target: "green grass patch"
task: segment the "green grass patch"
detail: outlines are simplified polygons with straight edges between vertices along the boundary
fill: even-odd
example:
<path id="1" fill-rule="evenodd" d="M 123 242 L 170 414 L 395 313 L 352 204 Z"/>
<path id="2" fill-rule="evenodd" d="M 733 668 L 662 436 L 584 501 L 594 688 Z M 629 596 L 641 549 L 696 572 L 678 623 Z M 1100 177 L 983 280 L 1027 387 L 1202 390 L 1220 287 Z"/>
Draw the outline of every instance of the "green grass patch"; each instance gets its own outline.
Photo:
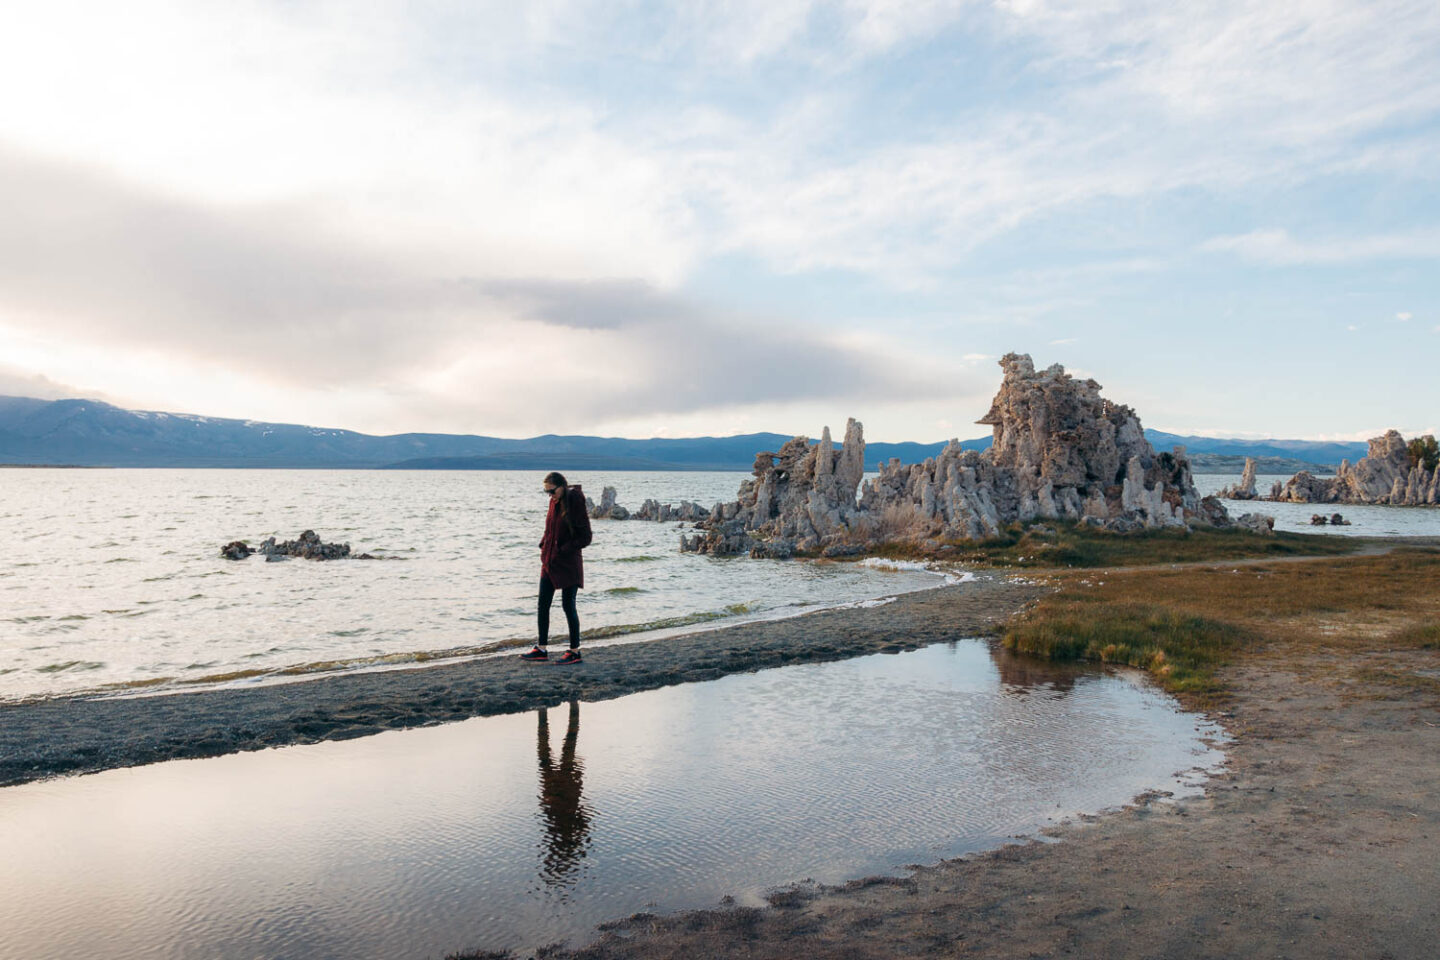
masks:
<path id="1" fill-rule="evenodd" d="M 1432 622 L 1412 625 L 1397 632 L 1393 637 L 1393 641 L 1400 645 L 1416 647 L 1423 649 L 1440 649 L 1440 623 Z"/>
<path id="2" fill-rule="evenodd" d="M 1142 603 L 1111 603 L 1081 594 L 1046 603 L 1008 625 L 1003 636 L 1003 645 L 1012 650 L 1052 660 L 1086 660 L 1126 665 L 1149 671 L 1169 691 L 1210 698 L 1220 691 L 1215 671 L 1250 640 L 1246 633 L 1237 626 L 1222 621 Z"/>
<path id="3" fill-rule="evenodd" d="M 1014 523 L 999 536 L 980 540 L 909 542 L 892 542 L 865 554 L 892 559 L 944 560 L 968 566 L 1019 569 L 1054 568 L 1092 568 L 1303 556 L 1342 556 L 1354 553 L 1366 544 L 1359 538 L 1283 532 L 1268 536 L 1235 529 L 1177 528 L 1121 533 L 1060 521 L 1039 521 L 1024 525 Z"/>
<path id="4" fill-rule="evenodd" d="M 1356 539 L 1319 535 L 1282 533 L 1266 536 L 1233 529 L 1162 529 L 1123 534 L 1086 526 L 1050 522 L 1023 528 L 1015 525 L 1001 537 L 955 545 L 956 561 L 1014 568 L 1066 567 L 1083 568 L 1301 556 L 1337 556 L 1352 553 L 1362 545 Z"/>

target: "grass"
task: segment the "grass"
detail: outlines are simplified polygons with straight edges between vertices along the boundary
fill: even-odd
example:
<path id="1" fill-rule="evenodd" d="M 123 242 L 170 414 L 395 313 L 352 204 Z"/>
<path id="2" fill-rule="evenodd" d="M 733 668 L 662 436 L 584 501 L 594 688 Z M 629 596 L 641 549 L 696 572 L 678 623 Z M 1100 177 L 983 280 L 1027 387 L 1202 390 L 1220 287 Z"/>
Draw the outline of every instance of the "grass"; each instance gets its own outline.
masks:
<path id="1" fill-rule="evenodd" d="M 1287 533 L 1264 536 L 1233 529 L 1164 529 L 1125 534 L 1065 522 L 1050 521 L 1023 526 L 1015 523 L 1000 536 L 983 540 L 943 541 L 928 549 L 916 543 L 893 543 L 874 554 L 897 559 L 942 559 L 970 566 L 1029 569 L 1038 568 L 1086 568 L 1304 556 L 1339 556 L 1355 552 L 1365 544 L 1357 538 Z"/>
<path id="2" fill-rule="evenodd" d="M 1440 622 L 1432 622 L 1412 625 L 1401 629 L 1393 635 L 1392 642 L 1399 646 L 1413 646 L 1425 649 L 1440 649 Z"/>
<path id="3" fill-rule="evenodd" d="M 1095 597 L 1042 601 L 1040 607 L 1005 630 L 1004 644 L 1012 650 L 1054 660 L 1089 660 L 1139 667 L 1155 675 L 1169 691 L 1206 697 L 1219 693 L 1216 672 L 1239 646 L 1252 640 L 1250 635 L 1234 624 L 1197 615 L 1177 612 L 1156 604 L 1095 602 Z"/>
<path id="4" fill-rule="evenodd" d="M 1006 625 L 1002 641 L 1011 649 L 1051 659 L 1082 659 L 1125 664 L 1148 670 L 1166 689 L 1204 703 L 1224 696 L 1217 670 L 1241 656 L 1262 653 L 1283 660 L 1295 652 L 1322 650 L 1339 655 L 1341 662 L 1356 654 L 1440 648 L 1440 550 L 1401 549 L 1385 555 L 1289 563 L 1174 569 L 1129 569 L 1102 574 L 1056 573 L 1058 589 Z"/>

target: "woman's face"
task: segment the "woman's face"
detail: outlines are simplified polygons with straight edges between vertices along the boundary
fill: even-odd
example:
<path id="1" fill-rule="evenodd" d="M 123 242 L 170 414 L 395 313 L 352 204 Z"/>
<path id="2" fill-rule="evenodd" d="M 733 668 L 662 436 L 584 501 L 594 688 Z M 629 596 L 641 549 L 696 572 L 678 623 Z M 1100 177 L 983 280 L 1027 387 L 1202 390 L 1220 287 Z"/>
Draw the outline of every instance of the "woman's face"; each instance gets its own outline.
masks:
<path id="1" fill-rule="evenodd" d="M 548 482 L 545 482 L 543 489 L 552 500 L 555 499 L 563 488 L 554 485 Z"/>

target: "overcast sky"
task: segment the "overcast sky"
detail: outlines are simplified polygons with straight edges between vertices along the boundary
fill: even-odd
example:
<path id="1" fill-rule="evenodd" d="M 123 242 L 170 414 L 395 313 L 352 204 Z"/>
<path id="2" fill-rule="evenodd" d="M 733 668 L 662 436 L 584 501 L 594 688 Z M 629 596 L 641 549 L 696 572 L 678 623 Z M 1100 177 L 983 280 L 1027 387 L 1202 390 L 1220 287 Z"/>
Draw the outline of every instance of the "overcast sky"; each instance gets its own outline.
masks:
<path id="1" fill-rule="evenodd" d="M 857 416 L 872 440 L 973 438 L 999 380 L 998 356 L 1014 350 L 1100 380 L 1110 398 L 1136 407 L 1147 426 L 1185 433 L 1345 438 L 1440 428 L 1440 4 L 1427 0 L 1196 3 L 888 0 L 744 0 L 722 4 L 515 2 L 46 2 L 11 9 L 0 33 L 0 394 L 100 397 L 125 406 L 392 432 L 417 430 L 523 436 L 546 432 L 649 436 L 818 431 Z"/>

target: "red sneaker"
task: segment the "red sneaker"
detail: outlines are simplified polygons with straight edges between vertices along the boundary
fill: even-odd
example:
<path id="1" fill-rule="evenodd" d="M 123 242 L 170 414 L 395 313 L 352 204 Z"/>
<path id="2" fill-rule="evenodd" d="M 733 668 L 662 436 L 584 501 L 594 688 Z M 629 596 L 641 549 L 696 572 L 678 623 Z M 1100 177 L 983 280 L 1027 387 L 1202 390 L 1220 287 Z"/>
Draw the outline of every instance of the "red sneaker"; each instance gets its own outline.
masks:
<path id="1" fill-rule="evenodd" d="M 557 664 L 576 664 L 582 662 L 582 657 L 578 650 L 570 649 L 557 660 Z"/>
<path id="2" fill-rule="evenodd" d="M 520 655 L 521 660 L 534 661 L 544 661 L 548 660 L 548 653 L 546 649 L 536 646 L 530 651 Z"/>

